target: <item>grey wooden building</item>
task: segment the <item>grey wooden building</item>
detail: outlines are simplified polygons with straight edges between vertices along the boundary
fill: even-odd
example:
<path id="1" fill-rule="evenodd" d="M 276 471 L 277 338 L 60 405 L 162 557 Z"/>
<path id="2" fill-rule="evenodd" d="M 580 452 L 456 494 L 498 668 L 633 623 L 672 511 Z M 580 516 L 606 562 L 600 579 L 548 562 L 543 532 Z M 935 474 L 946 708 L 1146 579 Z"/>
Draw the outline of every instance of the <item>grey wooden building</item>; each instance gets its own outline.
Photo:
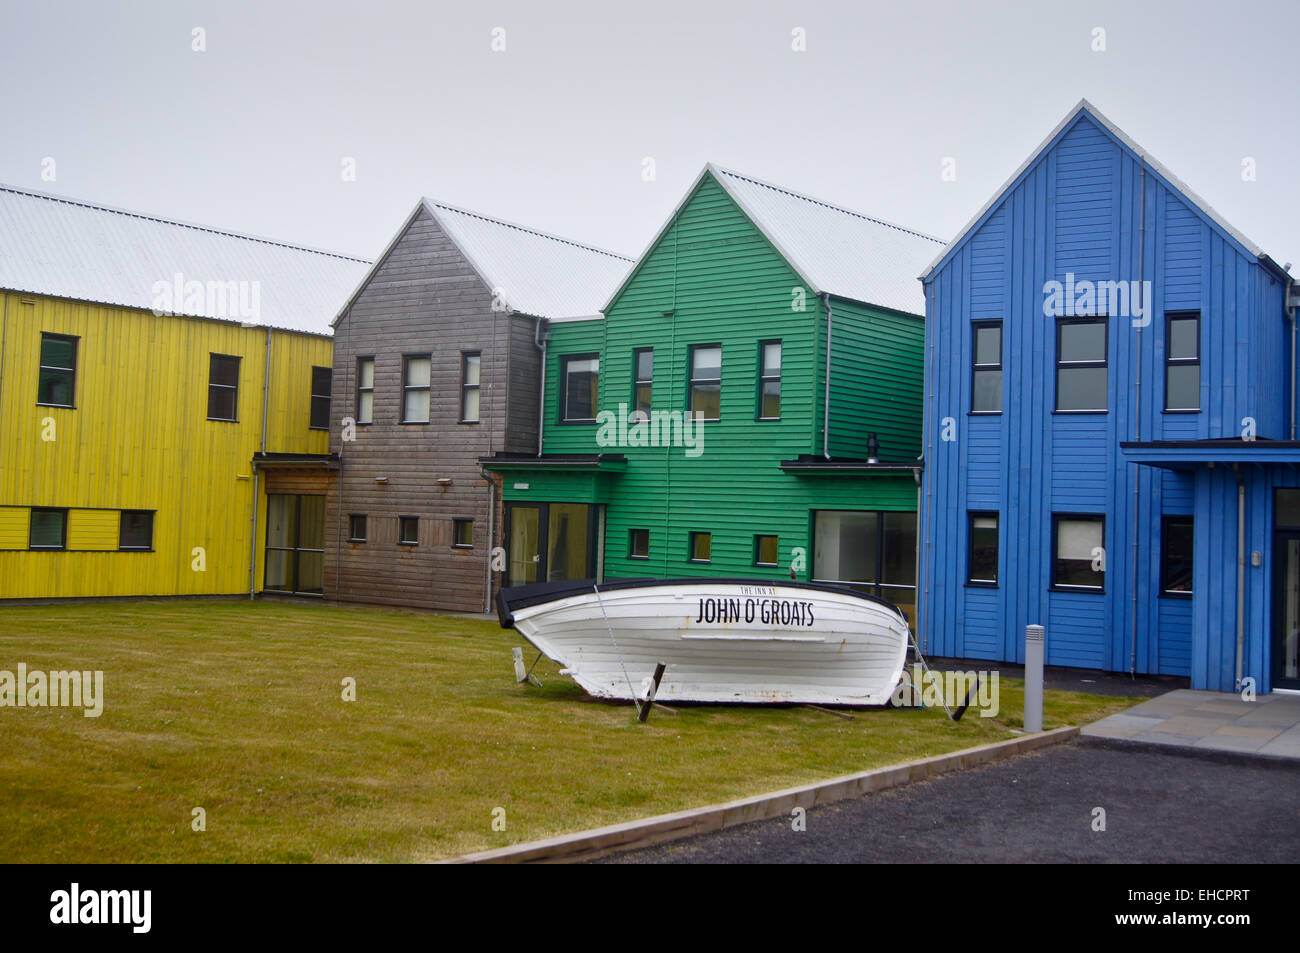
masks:
<path id="1" fill-rule="evenodd" d="M 541 363 L 550 323 L 594 317 L 633 264 L 628 258 L 426 199 L 420 201 L 335 320 L 330 446 L 341 464 L 328 494 L 325 547 L 325 596 L 341 600 L 466 611 L 487 610 L 493 597 L 492 548 L 501 545 L 500 477 L 483 472 L 477 459 L 496 453 L 538 453 Z"/>

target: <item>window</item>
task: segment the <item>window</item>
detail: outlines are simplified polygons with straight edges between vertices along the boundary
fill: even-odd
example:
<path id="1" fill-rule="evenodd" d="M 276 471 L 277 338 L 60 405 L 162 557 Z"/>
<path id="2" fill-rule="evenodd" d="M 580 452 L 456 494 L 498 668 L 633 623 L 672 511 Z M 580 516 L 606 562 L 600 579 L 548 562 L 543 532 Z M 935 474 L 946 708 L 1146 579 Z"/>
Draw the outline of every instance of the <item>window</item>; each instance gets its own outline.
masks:
<path id="1" fill-rule="evenodd" d="M 125 510 L 120 512 L 119 535 L 119 550 L 152 550 L 153 511 L 143 511 Z"/>
<path id="2" fill-rule="evenodd" d="M 473 548 L 473 519 L 454 519 L 453 524 L 454 533 L 453 536 L 453 548 Z"/>
<path id="3" fill-rule="evenodd" d="M 972 325 L 972 414 L 1000 413 L 1002 408 L 1002 321 L 989 322 L 977 322 Z"/>
<path id="4" fill-rule="evenodd" d="M 640 348 L 633 351 L 634 381 L 632 400 L 632 409 L 634 413 L 647 415 L 651 412 L 654 353 L 652 348 Z"/>
<path id="5" fill-rule="evenodd" d="M 1166 370 L 1165 374 L 1166 394 L 1165 410 L 1173 412 L 1194 412 L 1200 410 L 1200 389 L 1199 312 L 1174 312 L 1166 315 Z"/>
<path id="6" fill-rule="evenodd" d="M 1189 516 L 1164 516 L 1162 523 L 1162 557 L 1161 590 L 1163 595 L 1190 597 L 1193 590 L 1193 518 Z"/>
<path id="7" fill-rule="evenodd" d="M 754 555 L 754 565 L 761 567 L 774 567 L 778 565 L 779 559 L 779 537 L 774 535 L 757 535 L 753 538 L 755 542 Z"/>
<path id="8" fill-rule="evenodd" d="M 759 420 L 775 420 L 780 418 L 781 362 L 782 345 L 780 341 L 760 342 Z"/>
<path id="9" fill-rule="evenodd" d="M 636 559 L 649 559 L 649 529 L 631 529 L 630 533 L 629 558 Z"/>
<path id="10" fill-rule="evenodd" d="M 1060 319 L 1057 326 L 1057 367 L 1056 410 L 1066 412 L 1106 412 L 1108 388 L 1107 355 L 1108 351 L 1107 337 L 1108 321 L 1102 318 L 1085 320 L 1073 319 Z"/>
<path id="11" fill-rule="evenodd" d="M 689 410 L 705 420 L 720 420 L 721 349 L 720 345 L 691 346 L 690 353 L 690 379 Z"/>
<path id="12" fill-rule="evenodd" d="M 66 548 L 67 510 L 58 508 L 32 508 L 30 514 L 29 548 L 35 550 L 62 550 Z"/>
<path id="13" fill-rule="evenodd" d="M 560 417 L 561 422 L 594 422 L 596 418 L 599 381 L 599 358 L 597 354 L 564 356 L 562 360 L 562 381 Z"/>
<path id="14" fill-rule="evenodd" d="M 360 424 L 369 424 L 373 422 L 374 357 L 358 358 L 357 369 L 356 422 Z"/>
<path id="15" fill-rule="evenodd" d="M 461 423 L 475 423 L 479 421 L 480 397 L 481 352 L 464 352 L 462 356 L 461 395 Z"/>
<path id="16" fill-rule="evenodd" d="M 996 586 L 998 581 L 999 543 L 998 513 L 992 512 L 971 512 L 969 516 L 968 551 L 968 583 L 972 585 Z"/>
<path id="17" fill-rule="evenodd" d="M 364 514 L 350 514 L 349 519 L 349 542 L 365 542 L 367 539 L 367 516 Z"/>
<path id="18" fill-rule="evenodd" d="M 690 538 L 689 561 L 707 563 L 711 561 L 711 534 L 706 532 L 691 532 Z"/>
<path id="19" fill-rule="evenodd" d="M 42 334 L 41 342 L 37 404 L 49 406 L 74 407 L 76 357 L 78 338 L 52 334 Z"/>
<path id="20" fill-rule="evenodd" d="M 241 357 L 211 353 L 210 358 L 209 391 L 207 416 L 209 420 L 236 421 L 238 382 Z"/>
<path id="21" fill-rule="evenodd" d="M 310 419 L 310 429 L 328 430 L 330 423 L 332 368 L 328 367 L 312 366 L 312 381 Z"/>
<path id="22" fill-rule="evenodd" d="M 840 584 L 884 599 L 896 605 L 914 622 L 916 598 L 915 574 L 916 566 L 916 514 L 911 512 L 847 511 L 821 510 L 814 513 L 814 543 L 813 576 L 815 581 Z"/>
<path id="23" fill-rule="evenodd" d="M 1104 534 L 1104 516 L 1055 515 L 1054 520 L 1054 540 L 1053 587 L 1104 591 L 1105 565 Z"/>
<path id="24" fill-rule="evenodd" d="M 418 545 L 418 517 L 410 516 L 399 517 L 399 544 L 404 545 Z"/>
<path id="25" fill-rule="evenodd" d="M 431 376 L 431 354 L 421 355 L 405 355 L 403 359 L 403 410 L 402 423 L 429 423 Z"/>

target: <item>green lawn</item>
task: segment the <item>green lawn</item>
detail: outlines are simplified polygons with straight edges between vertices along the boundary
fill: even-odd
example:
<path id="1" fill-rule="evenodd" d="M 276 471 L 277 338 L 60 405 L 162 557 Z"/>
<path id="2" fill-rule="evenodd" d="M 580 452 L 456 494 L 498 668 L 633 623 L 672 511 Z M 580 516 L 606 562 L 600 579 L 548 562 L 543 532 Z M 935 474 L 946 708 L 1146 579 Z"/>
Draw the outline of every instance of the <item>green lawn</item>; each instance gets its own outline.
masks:
<path id="1" fill-rule="evenodd" d="M 175 862 L 414 861 L 427 860 L 734 798 L 1011 737 L 1021 718 L 1022 683 L 1003 678 L 1000 716 L 983 720 L 974 709 L 957 725 L 935 710 L 869 710 L 847 720 L 804 708 L 684 707 L 676 716 L 656 710 L 647 725 L 637 723 L 632 706 L 592 701 L 546 659 L 537 667 L 544 689 L 514 684 L 509 650 L 523 639 L 487 620 L 423 613 L 268 602 L 169 602 L 6 607 L 0 609 L 0 670 L 103 669 L 105 702 L 101 718 L 85 718 L 80 709 L 0 707 L 0 862 Z M 1046 727 L 1083 723 L 1128 707 L 1134 700 L 1047 692 Z M 343 678 L 356 679 L 356 701 L 342 701 Z M 193 808 L 206 811 L 206 831 L 191 830 Z M 506 831 L 493 831 L 493 810 L 504 807 Z"/>

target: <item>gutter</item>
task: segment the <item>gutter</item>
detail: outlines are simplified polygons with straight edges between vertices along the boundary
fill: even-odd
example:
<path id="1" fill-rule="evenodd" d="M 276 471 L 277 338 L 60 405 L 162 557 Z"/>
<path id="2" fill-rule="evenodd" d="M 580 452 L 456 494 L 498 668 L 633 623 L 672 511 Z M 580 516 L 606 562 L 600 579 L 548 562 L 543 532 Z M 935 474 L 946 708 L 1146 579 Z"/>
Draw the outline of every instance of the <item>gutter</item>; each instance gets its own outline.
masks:
<path id="1" fill-rule="evenodd" d="M 831 355 L 833 318 L 831 302 L 829 293 L 822 293 L 827 313 L 826 364 L 825 369 L 826 377 L 825 381 L 823 427 L 823 454 L 828 460 L 831 456 L 829 446 L 829 425 L 831 386 Z"/>

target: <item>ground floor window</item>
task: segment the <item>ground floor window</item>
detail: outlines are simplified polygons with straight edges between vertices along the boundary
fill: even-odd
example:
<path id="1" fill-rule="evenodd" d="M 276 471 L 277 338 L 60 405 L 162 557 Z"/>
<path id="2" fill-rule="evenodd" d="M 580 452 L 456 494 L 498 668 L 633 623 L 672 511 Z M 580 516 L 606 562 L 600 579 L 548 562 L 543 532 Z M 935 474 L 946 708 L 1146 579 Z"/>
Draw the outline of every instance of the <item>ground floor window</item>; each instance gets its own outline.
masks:
<path id="1" fill-rule="evenodd" d="M 268 590 L 313 594 L 323 593 L 323 570 L 325 497 L 321 495 L 268 494 L 267 533 L 264 588 Z"/>
<path id="2" fill-rule="evenodd" d="M 1162 528 L 1162 577 L 1161 590 L 1164 595 L 1190 597 L 1192 593 L 1193 577 L 1193 518 L 1189 516 L 1164 516 Z"/>
<path id="3" fill-rule="evenodd" d="M 1055 588 L 1104 591 L 1105 573 L 1104 516 L 1062 514 L 1053 516 L 1054 551 L 1052 583 Z"/>
<path id="4" fill-rule="evenodd" d="M 598 522 L 596 506 L 583 503 L 511 503 L 506 505 L 507 571 L 506 585 L 514 586 L 534 583 L 595 578 Z"/>
<path id="5" fill-rule="evenodd" d="M 913 620 L 916 598 L 916 516 L 915 512 L 819 510 L 814 512 L 814 580 L 845 585 L 877 596 L 897 605 Z"/>
<path id="6" fill-rule="evenodd" d="M 979 586 L 996 586 L 998 581 L 999 549 L 999 537 L 998 514 L 994 512 L 981 512 L 971 511 L 969 515 L 969 523 L 968 584 Z"/>

